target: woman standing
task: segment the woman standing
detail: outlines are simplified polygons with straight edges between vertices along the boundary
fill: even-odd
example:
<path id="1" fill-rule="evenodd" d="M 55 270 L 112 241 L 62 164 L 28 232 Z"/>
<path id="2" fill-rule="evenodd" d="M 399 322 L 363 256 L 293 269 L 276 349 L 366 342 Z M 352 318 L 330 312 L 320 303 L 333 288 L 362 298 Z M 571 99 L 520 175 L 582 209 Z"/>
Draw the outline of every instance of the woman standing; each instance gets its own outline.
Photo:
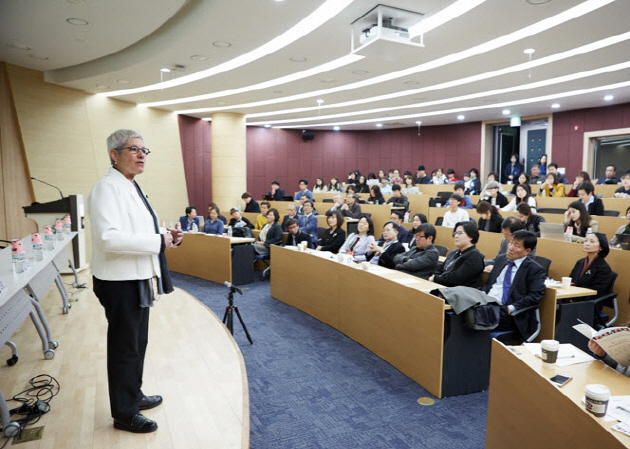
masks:
<path id="1" fill-rule="evenodd" d="M 344 243 L 346 236 L 346 232 L 340 227 L 343 226 L 344 218 L 338 210 L 330 211 L 330 210 L 326 212 L 326 220 L 330 228 L 325 232 L 316 249 L 322 251 L 329 251 L 336 254 Z"/>
<path id="2" fill-rule="evenodd" d="M 277 209 L 271 208 L 267 214 L 268 223 L 264 225 L 264 226 L 260 232 L 258 237 L 254 243 L 254 248 L 257 254 L 269 254 L 271 245 L 276 245 L 282 243 L 282 230 L 280 225 L 278 222 L 280 217 Z"/>
<path id="3" fill-rule="evenodd" d="M 362 216 L 357 225 L 357 233 L 351 233 L 339 250 L 339 254 L 347 254 L 352 255 L 355 261 L 365 261 L 366 259 L 365 255 L 369 250 L 370 245 L 375 242 L 374 235 L 374 226 L 370 217 Z"/>
<path id="4" fill-rule="evenodd" d="M 540 174 L 544 176 L 545 175 L 547 174 L 547 155 L 545 154 L 543 154 L 539 160 L 538 163 L 540 167 Z"/>
<path id="5" fill-rule="evenodd" d="M 95 293 L 104 308 L 108 323 L 107 342 L 107 360 L 110 406 L 115 428 L 136 433 L 147 433 L 157 430 L 157 423 L 143 416 L 140 411 L 158 406 L 162 401 L 162 396 L 145 396 L 141 389 L 144 360 L 148 338 L 149 310 L 154 301 L 153 279 L 157 282 L 158 294 L 169 293 L 173 291 L 164 253 L 168 249 L 179 244 L 184 236 L 182 232 L 172 228 L 161 234 L 155 212 L 144 193 L 135 181 L 135 176 L 144 173 L 146 158 L 150 152 L 145 146 L 143 136 L 134 130 L 122 129 L 110 135 L 106 141 L 110 160 L 112 166 L 106 176 L 95 184 L 88 198 L 87 209 L 92 228 L 92 255 L 91 268 Z"/>

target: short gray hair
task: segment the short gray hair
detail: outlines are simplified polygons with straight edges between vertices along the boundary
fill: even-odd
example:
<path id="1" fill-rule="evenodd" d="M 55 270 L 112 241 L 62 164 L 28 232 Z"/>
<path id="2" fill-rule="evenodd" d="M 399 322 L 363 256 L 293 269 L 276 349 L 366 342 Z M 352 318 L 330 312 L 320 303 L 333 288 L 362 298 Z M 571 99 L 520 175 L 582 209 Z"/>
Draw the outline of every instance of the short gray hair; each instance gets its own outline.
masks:
<path id="1" fill-rule="evenodd" d="M 144 141 L 143 136 L 135 130 L 127 129 L 119 129 L 111 134 L 107 139 L 107 146 L 108 156 L 111 149 L 116 149 L 120 153 L 121 149 L 130 139 L 135 138 L 139 138 Z M 110 161 L 113 166 L 114 163 L 110 155 Z"/>

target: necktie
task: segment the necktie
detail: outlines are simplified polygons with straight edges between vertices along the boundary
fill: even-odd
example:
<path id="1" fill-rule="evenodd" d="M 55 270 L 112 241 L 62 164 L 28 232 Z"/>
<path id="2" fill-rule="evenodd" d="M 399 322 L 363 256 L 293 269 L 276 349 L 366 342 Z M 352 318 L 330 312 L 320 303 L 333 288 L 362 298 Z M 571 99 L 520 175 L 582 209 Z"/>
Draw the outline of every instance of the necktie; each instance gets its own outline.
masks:
<path id="1" fill-rule="evenodd" d="M 515 265 L 513 261 L 509 261 L 503 282 L 503 286 L 502 301 L 503 304 L 507 304 L 510 290 L 512 283 L 512 270 Z"/>

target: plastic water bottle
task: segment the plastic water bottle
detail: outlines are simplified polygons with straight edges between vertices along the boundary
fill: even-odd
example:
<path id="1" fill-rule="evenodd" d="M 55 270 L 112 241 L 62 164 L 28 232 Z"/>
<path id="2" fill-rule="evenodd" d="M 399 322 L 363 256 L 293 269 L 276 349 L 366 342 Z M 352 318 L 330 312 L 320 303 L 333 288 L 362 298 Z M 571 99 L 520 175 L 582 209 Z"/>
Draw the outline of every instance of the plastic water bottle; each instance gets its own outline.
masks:
<path id="1" fill-rule="evenodd" d="M 199 229 L 196 223 L 194 221 L 191 226 L 191 231 L 192 233 L 196 233 L 200 230 Z"/>
<path id="2" fill-rule="evenodd" d="M 63 219 L 63 230 L 64 234 L 70 234 L 71 232 L 71 219 L 70 215 L 66 215 Z"/>
<path id="3" fill-rule="evenodd" d="M 229 226 L 227 228 L 227 234 L 228 238 L 231 238 L 233 234 L 232 232 L 232 228 L 233 227 Z"/>
<path id="4" fill-rule="evenodd" d="M 587 230 L 586 235 L 587 236 L 593 233 L 592 229 L 590 226 Z"/>
<path id="5" fill-rule="evenodd" d="M 59 239 L 60 241 L 64 239 L 63 232 L 63 224 L 61 219 L 56 219 L 55 226 L 55 233 L 58 241 Z"/>
<path id="6" fill-rule="evenodd" d="M 409 223 L 410 222 L 409 218 L 410 220 L 410 215 L 409 211 L 406 211 L 404 215 L 404 221 L 405 223 Z"/>
<path id="7" fill-rule="evenodd" d="M 46 251 L 50 251 L 54 249 L 54 237 L 52 227 L 49 225 L 45 225 L 44 228 L 44 250 Z"/>
<path id="8" fill-rule="evenodd" d="M 34 258 L 37 261 L 42 261 L 43 259 L 43 245 L 41 235 L 38 233 L 33 233 L 31 236 L 33 248 Z"/>
<path id="9" fill-rule="evenodd" d="M 17 274 L 21 273 L 25 271 L 25 265 L 24 263 L 26 258 L 24 249 L 21 240 L 16 239 L 11 241 L 12 263 L 13 273 Z"/>

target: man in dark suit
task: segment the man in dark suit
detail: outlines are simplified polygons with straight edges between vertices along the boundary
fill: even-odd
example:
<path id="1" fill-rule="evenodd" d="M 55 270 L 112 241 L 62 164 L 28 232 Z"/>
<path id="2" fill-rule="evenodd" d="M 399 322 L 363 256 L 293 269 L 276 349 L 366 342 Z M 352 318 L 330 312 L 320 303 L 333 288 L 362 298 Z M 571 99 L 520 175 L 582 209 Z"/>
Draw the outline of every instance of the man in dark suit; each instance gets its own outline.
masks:
<path id="1" fill-rule="evenodd" d="M 426 279 L 430 277 L 437 267 L 439 256 L 438 251 L 433 243 L 436 234 L 436 230 L 434 226 L 428 223 L 423 223 L 416 229 L 415 238 L 416 245 L 408 251 L 394 256 L 395 269 L 401 271 Z"/>
<path id="2" fill-rule="evenodd" d="M 305 232 L 302 232 L 299 227 L 299 221 L 295 218 L 289 218 L 287 221 L 287 229 L 289 234 L 286 242 L 285 246 L 297 246 L 301 243 L 305 241 L 308 248 L 313 248 L 312 239 L 310 235 Z"/>
<path id="3" fill-rule="evenodd" d="M 293 218 L 297 220 L 298 218 L 298 210 L 296 204 L 294 203 L 289 202 L 287 205 L 287 212 L 288 214 L 284 216 L 281 225 L 283 232 L 288 232 L 288 220 Z"/>
<path id="4" fill-rule="evenodd" d="M 180 216 L 179 222 L 181 226 L 182 231 L 186 232 L 188 231 L 192 231 L 194 223 L 199 231 L 199 219 L 197 216 L 196 208 L 194 206 L 190 206 L 185 209 L 186 216 Z"/>
<path id="5" fill-rule="evenodd" d="M 527 307 L 539 304 L 543 296 L 545 288 L 544 282 L 546 277 L 544 268 L 531 258 L 527 257 L 537 246 L 537 237 L 531 232 L 522 230 L 514 233 L 508 247 L 507 253 L 498 257 L 482 290 L 488 295 L 501 301 L 500 316 L 500 321 L 496 331 L 517 331 L 524 341 L 535 331 L 537 324 L 534 309 L 514 316 L 514 312 Z"/>
<path id="6" fill-rule="evenodd" d="M 400 228 L 400 226 L 392 221 L 388 221 L 383 228 L 383 236 L 385 241 L 383 246 L 379 246 L 377 243 L 373 243 L 369 249 L 371 251 L 366 254 L 366 260 L 369 260 L 373 264 L 377 264 L 391 269 L 395 268 L 394 257 L 396 255 L 404 252 L 404 246 L 397 239 Z"/>
<path id="7" fill-rule="evenodd" d="M 606 174 L 605 178 L 602 178 L 598 179 L 597 184 L 618 184 L 620 181 L 618 177 L 616 177 L 616 166 L 612 165 L 608 165 L 606 168 L 605 173 Z"/>
<path id="8" fill-rule="evenodd" d="M 273 197 L 272 201 L 282 201 L 284 196 L 286 196 L 284 190 L 279 188 L 280 184 L 277 180 L 273 180 L 271 184 L 271 189 L 268 193 L 268 195 Z"/>

